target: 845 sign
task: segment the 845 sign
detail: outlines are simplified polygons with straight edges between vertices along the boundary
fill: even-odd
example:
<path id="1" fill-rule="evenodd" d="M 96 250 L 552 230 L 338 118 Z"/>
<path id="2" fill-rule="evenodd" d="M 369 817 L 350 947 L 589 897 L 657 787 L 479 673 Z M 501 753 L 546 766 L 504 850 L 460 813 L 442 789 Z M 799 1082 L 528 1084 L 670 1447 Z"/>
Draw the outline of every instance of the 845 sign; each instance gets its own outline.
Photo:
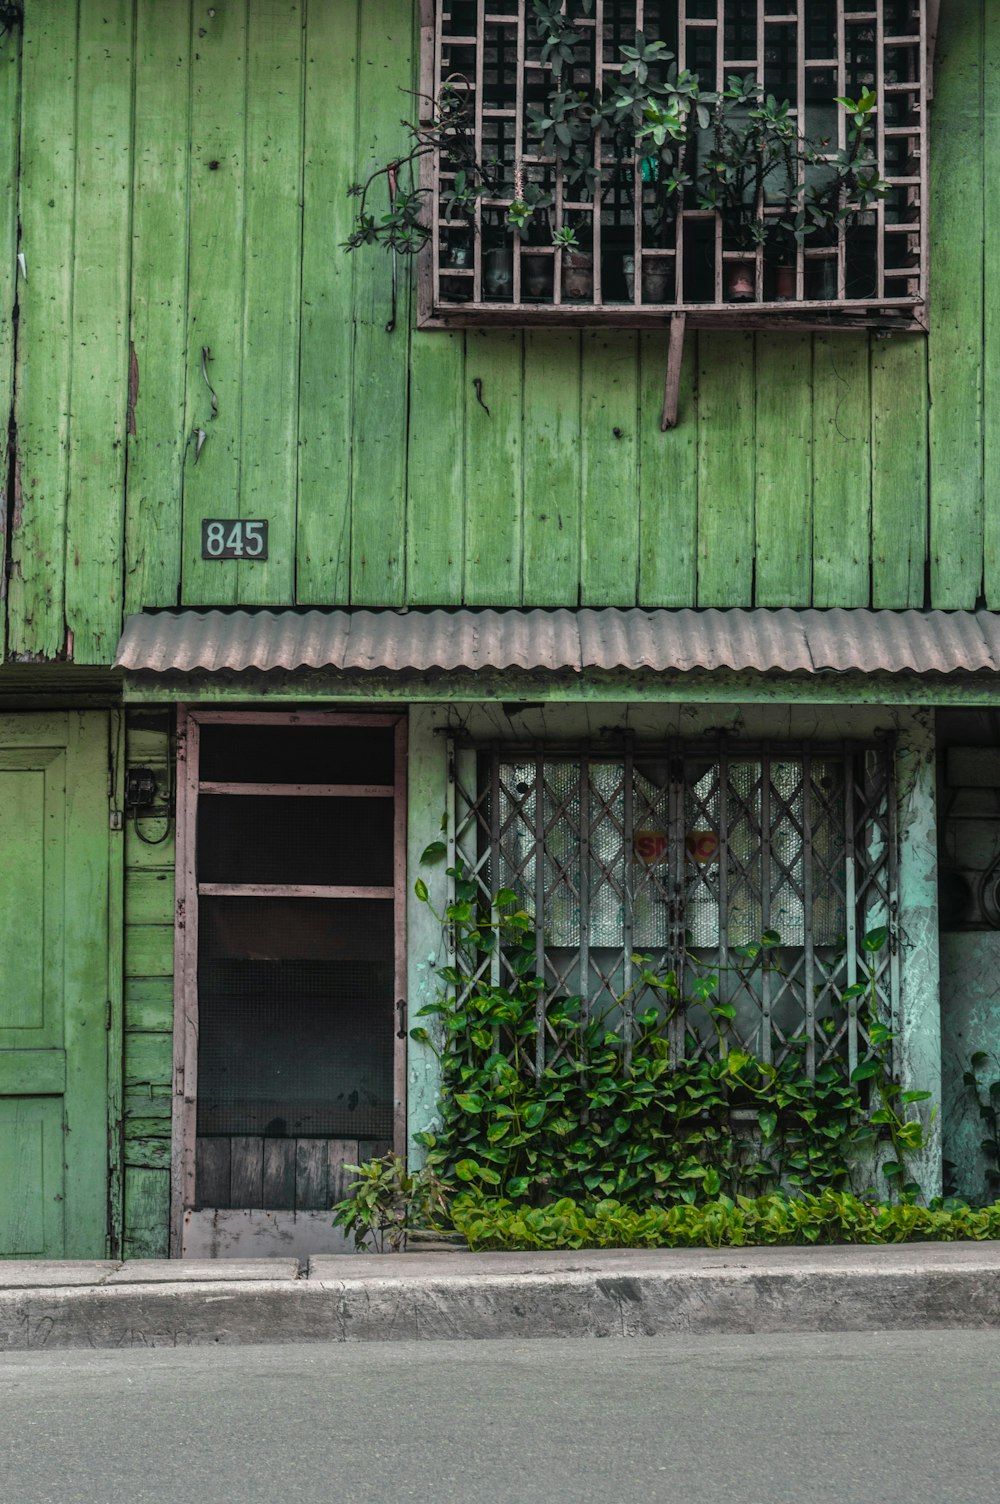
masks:
<path id="1" fill-rule="evenodd" d="M 261 519 L 248 520 L 236 519 L 204 519 L 202 525 L 201 556 L 203 560 L 224 560 L 239 559 L 266 560 L 268 556 L 268 521 Z"/>

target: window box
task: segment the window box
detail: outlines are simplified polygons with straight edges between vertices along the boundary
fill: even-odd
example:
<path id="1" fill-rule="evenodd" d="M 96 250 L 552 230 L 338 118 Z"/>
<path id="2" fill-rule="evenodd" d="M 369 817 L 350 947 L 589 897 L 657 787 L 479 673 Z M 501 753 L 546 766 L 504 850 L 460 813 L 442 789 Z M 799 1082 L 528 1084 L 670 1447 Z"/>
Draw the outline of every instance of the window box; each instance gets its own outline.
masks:
<path id="1" fill-rule="evenodd" d="M 436 146 L 419 161 L 429 216 L 429 242 L 419 253 L 421 326 L 561 324 L 643 327 L 683 313 L 691 327 L 925 327 L 927 288 L 927 4 L 921 0 L 738 0 L 570 0 L 561 8 L 537 0 L 423 0 L 422 106 Z M 751 130 L 760 104 L 785 105 L 792 148 L 782 166 L 780 147 L 764 177 L 728 184 L 729 200 L 710 205 L 720 150 L 721 101 L 736 78 L 745 94 L 725 104 L 727 130 Z M 852 151 L 852 114 L 837 99 L 861 100 L 872 95 L 864 130 L 864 152 L 882 182 L 877 193 L 866 193 L 856 172 L 837 187 L 838 154 Z M 674 122 L 662 129 L 637 106 L 619 121 L 599 114 L 622 82 L 636 90 L 641 73 L 651 87 L 650 102 Z M 681 99 L 682 130 L 676 137 L 672 80 L 685 95 L 684 71 L 697 76 L 698 101 Z M 543 20 L 549 11 L 567 28 L 562 56 Z M 812 215 L 826 193 L 830 217 Z M 472 195 L 454 197 L 460 173 Z M 637 59 L 629 54 L 655 43 L 663 47 Z"/>

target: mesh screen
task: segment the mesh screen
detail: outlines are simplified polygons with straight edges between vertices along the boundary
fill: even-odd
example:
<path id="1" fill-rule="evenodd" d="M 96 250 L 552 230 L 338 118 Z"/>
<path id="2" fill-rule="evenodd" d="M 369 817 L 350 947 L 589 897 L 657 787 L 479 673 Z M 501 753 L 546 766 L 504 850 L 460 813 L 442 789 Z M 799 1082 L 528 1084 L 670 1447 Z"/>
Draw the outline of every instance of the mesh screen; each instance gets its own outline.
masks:
<path id="1" fill-rule="evenodd" d="M 328 798 L 225 795 L 200 795 L 198 811 L 198 875 L 201 882 L 391 886 L 393 882 L 393 800 L 389 798 Z"/>
<path id="2" fill-rule="evenodd" d="M 394 735 L 392 727 L 302 726 L 204 723 L 200 730 L 199 770 L 202 781 L 270 783 L 303 783 L 392 784 L 394 779 Z"/>
<path id="3" fill-rule="evenodd" d="M 391 1137 L 393 1113 L 393 930 L 391 901 L 358 901 L 203 899 L 200 907 L 199 980 L 198 1134 L 260 1134 L 269 1137 Z"/>

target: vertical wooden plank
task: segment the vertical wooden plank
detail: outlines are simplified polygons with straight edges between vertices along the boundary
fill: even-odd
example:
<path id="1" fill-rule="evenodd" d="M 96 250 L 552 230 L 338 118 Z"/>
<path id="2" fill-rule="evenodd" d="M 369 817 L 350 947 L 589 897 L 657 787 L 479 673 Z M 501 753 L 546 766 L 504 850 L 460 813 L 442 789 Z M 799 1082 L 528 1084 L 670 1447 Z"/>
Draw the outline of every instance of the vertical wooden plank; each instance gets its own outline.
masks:
<path id="1" fill-rule="evenodd" d="M 183 493 L 182 599 L 184 603 L 226 605 L 237 600 L 237 562 L 201 561 L 201 523 L 206 516 L 239 516 L 242 373 L 243 254 L 245 198 L 246 56 L 246 0 L 196 0 L 193 6 L 191 54 L 188 310 Z M 203 348 L 211 352 L 203 368 Z M 198 455 L 199 432 L 205 436 Z"/>
<path id="2" fill-rule="evenodd" d="M 106 1247 L 108 1208 L 108 1049 L 107 1032 L 109 902 L 108 717 L 100 712 L 69 712 L 67 716 L 66 794 L 64 815 L 66 836 L 64 921 L 65 949 L 64 1035 L 67 1058 L 64 1136 L 66 1258 L 100 1257 Z"/>
<path id="3" fill-rule="evenodd" d="M 411 386 L 407 486 L 406 535 L 406 599 L 412 604 L 460 604 L 463 580 L 465 473 L 464 438 L 465 346 L 462 331 L 415 332 L 411 339 Z"/>
<path id="4" fill-rule="evenodd" d="M 927 341 L 924 335 L 900 336 L 872 341 L 871 351 L 872 462 L 872 606 L 878 609 L 923 608 L 927 551 L 928 477 Z"/>
<path id="5" fill-rule="evenodd" d="M 335 6 L 324 0 L 310 0 L 306 10 L 302 282 L 300 344 L 298 513 L 296 535 L 298 602 L 302 604 L 339 603 L 349 599 L 351 446 L 353 382 L 353 287 L 358 255 L 342 252 L 356 205 L 346 191 L 356 158 L 359 0 L 342 0 Z"/>
<path id="6" fill-rule="evenodd" d="M 196 1206 L 210 1208 L 226 1208 L 233 1204 L 231 1200 L 232 1160 L 231 1153 L 231 1140 L 227 1137 L 199 1137 L 196 1146 L 195 1194 Z"/>
<path id="7" fill-rule="evenodd" d="M 523 600 L 525 605 L 577 605 L 579 597 L 580 547 L 580 381 L 580 333 L 572 329 L 538 329 L 525 334 L 523 455 L 524 471 L 524 527 Z"/>
<path id="8" fill-rule="evenodd" d="M 637 430 L 642 420 L 638 407 L 638 336 L 633 333 L 601 330 L 583 332 L 581 370 L 581 566 L 580 599 L 582 605 L 630 607 L 638 602 L 639 509 L 636 504 L 638 443 Z"/>
<path id="9" fill-rule="evenodd" d="M 83 663 L 108 663 L 113 658 L 121 628 L 123 580 L 122 553 L 129 367 L 128 330 L 131 210 L 132 0 L 80 0 L 77 114 L 78 135 L 73 308 L 73 367 L 66 535 L 66 622 L 73 639 L 73 660 Z"/>
<path id="10" fill-rule="evenodd" d="M 263 1207 L 270 1210 L 292 1210 L 295 1206 L 296 1141 L 290 1139 L 265 1139 L 263 1153 Z"/>
<path id="11" fill-rule="evenodd" d="M 125 1176 L 126 1234 L 123 1255 L 126 1259 L 141 1258 L 162 1258 L 168 1255 L 168 1238 L 170 1177 L 166 1171 L 143 1168 L 126 1168 Z"/>
<path id="12" fill-rule="evenodd" d="M 327 1140 L 328 1160 L 328 1187 L 331 1206 L 346 1197 L 349 1186 L 356 1177 L 347 1169 L 347 1165 L 356 1165 L 360 1163 L 359 1144 L 357 1140 Z"/>
<path id="13" fill-rule="evenodd" d="M 125 718 L 122 709 L 114 709 L 108 716 L 108 747 L 110 818 L 108 874 L 107 1009 L 107 1105 L 106 1109 L 108 1160 L 108 1257 L 120 1258 L 123 1238 L 124 1101 L 123 1077 L 125 1010 L 124 1001 L 124 830 Z"/>
<path id="14" fill-rule="evenodd" d="M 870 604 L 871 490 L 870 398 L 868 334 L 844 333 L 814 336 L 813 371 L 813 604 L 818 607 L 864 607 Z"/>
<path id="15" fill-rule="evenodd" d="M 184 409 L 188 211 L 190 48 L 191 0 L 165 5 L 138 0 L 136 12 L 132 235 L 131 318 L 125 516 L 125 612 L 176 605 L 181 574 L 181 484 L 185 442 Z"/>
<path id="16" fill-rule="evenodd" d="M 15 410 L 18 449 L 14 493 L 10 501 L 10 573 L 8 595 L 8 650 L 11 654 L 53 658 L 66 649 L 65 596 L 66 489 L 72 352 L 72 313 L 75 212 L 77 6 L 69 0 L 60 6 L 28 6 L 23 23 L 20 189 L 20 248 L 28 278 L 20 280 Z"/>
<path id="17" fill-rule="evenodd" d="M 755 604 L 764 607 L 804 607 L 810 605 L 812 562 L 812 352 L 809 334 L 773 331 L 756 336 L 756 439 Z"/>
<path id="18" fill-rule="evenodd" d="M 982 372 L 984 237 L 983 181 L 982 0 L 951 0 L 942 10 L 937 42 L 935 99 L 931 118 L 931 186 L 930 209 L 931 279 L 929 361 L 930 417 L 930 529 L 931 605 L 938 608 L 972 609 L 982 589 L 984 533 L 982 427 Z"/>
<path id="19" fill-rule="evenodd" d="M 295 1146 L 295 1209 L 300 1210 L 327 1210 L 330 1203 L 328 1193 L 328 1145 L 325 1139 L 297 1139 Z"/>
<path id="20" fill-rule="evenodd" d="M 669 335 L 660 331 L 643 333 L 640 337 L 639 473 L 638 483 L 639 539 L 639 604 L 645 607 L 684 607 L 696 603 L 697 509 L 697 485 L 698 473 L 696 382 L 698 334 L 687 331 L 680 378 L 677 428 L 662 433 L 657 417 L 662 404 Z"/>
<path id="21" fill-rule="evenodd" d="M 234 1135 L 231 1139 L 231 1155 L 230 1206 L 237 1208 L 257 1209 L 262 1206 L 263 1138 L 255 1135 Z"/>
<path id="22" fill-rule="evenodd" d="M 522 598 L 523 495 L 522 440 L 523 334 L 514 330 L 476 330 L 466 332 L 464 411 L 466 472 L 464 582 L 464 600 L 467 605 L 520 605 Z"/>
<path id="23" fill-rule="evenodd" d="M 391 318 L 393 257 L 376 250 L 359 253 L 355 276 L 354 313 L 355 318 L 351 554 L 351 597 L 354 604 L 401 605 L 405 596 L 405 461 L 408 427 L 408 374 L 411 268 L 405 258 L 396 261 L 398 296 L 394 328 L 386 331 Z M 406 139 L 400 120 L 411 112 L 412 102 L 399 91 L 413 88 L 413 41 L 416 11 L 410 0 L 383 0 L 377 5 L 363 4 L 360 12 L 358 177 L 363 178 L 402 149 Z M 375 189 L 374 207 L 388 202 L 384 180 Z"/>
<path id="24" fill-rule="evenodd" d="M 270 519 L 268 560 L 240 560 L 237 572 L 239 602 L 255 606 L 294 603 L 295 530 L 297 471 L 298 343 L 302 230 L 303 8 L 301 0 L 249 0 L 247 99 L 246 235 L 243 320 L 243 405 L 240 476 L 240 515 Z"/>
<path id="25" fill-rule="evenodd" d="M 982 140 L 986 157 L 984 175 L 984 270 L 983 371 L 984 456 L 983 464 L 985 537 L 984 589 L 988 608 L 1000 608 L 1000 173 L 997 169 L 1000 164 L 1000 11 L 994 3 L 984 5 L 983 75 L 984 118 Z"/>
<path id="26" fill-rule="evenodd" d="M 710 333 L 699 337 L 698 465 L 698 556 L 697 605 L 706 607 L 751 606 L 753 587 L 754 510 L 754 336 L 740 333 Z"/>
<path id="27" fill-rule="evenodd" d="M 4 563 L 0 570 L 0 665 L 4 661 L 6 641 L 7 551 L 5 542 L 14 499 L 7 491 L 11 460 L 9 434 L 14 395 L 15 326 L 13 316 L 17 293 L 17 233 L 18 205 L 17 183 L 20 111 L 21 26 L 13 26 L 0 41 L 0 180 L 11 185 L 0 212 L 0 424 L 6 414 L 7 423 L 0 442 L 0 558 Z"/>

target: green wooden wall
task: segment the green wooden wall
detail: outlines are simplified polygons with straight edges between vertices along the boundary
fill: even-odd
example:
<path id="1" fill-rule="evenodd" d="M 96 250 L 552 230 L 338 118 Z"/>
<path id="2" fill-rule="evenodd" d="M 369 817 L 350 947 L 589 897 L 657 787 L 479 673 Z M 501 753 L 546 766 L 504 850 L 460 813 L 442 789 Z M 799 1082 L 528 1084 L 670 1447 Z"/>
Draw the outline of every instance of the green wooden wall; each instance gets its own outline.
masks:
<path id="1" fill-rule="evenodd" d="M 0 612 L 0 645 L 9 657 L 109 662 L 124 613 L 144 606 L 338 603 L 946 606 L 1000 605 L 1000 327 L 1000 9 L 990 0 L 949 0 L 942 13 L 933 119 L 933 305 L 930 337 L 714 333 L 688 338 L 678 430 L 663 436 L 657 427 L 667 346 L 664 334 L 557 330 L 415 333 L 405 284 L 396 331 L 387 334 L 391 262 L 382 252 L 345 256 L 339 249 L 351 219 L 346 183 L 397 149 L 413 66 L 416 0 L 26 0 L 24 30 L 0 45 L 0 406 L 15 437 L 0 514 L 6 517 L 6 612 Z M 272 552 L 268 563 L 203 563 L 199 556 L 203 516 L 268 516 Z"/>
<path id="2" fill-rule="evenodd" d="M 124 1257 L 167 1257 L 169 1238 L 169 1175 L 171 1140 L 175 827 L 171 819 L 166 839 L 153 846 L 167 827 L 164 820 L 152 816 L 125 824 L 124 1133 Z M 152 768 L 161 790 L 169 791 L 173 762 L 166 714 L 134 712 L 127 720 L 125 745 L 127 765 Z"/>

